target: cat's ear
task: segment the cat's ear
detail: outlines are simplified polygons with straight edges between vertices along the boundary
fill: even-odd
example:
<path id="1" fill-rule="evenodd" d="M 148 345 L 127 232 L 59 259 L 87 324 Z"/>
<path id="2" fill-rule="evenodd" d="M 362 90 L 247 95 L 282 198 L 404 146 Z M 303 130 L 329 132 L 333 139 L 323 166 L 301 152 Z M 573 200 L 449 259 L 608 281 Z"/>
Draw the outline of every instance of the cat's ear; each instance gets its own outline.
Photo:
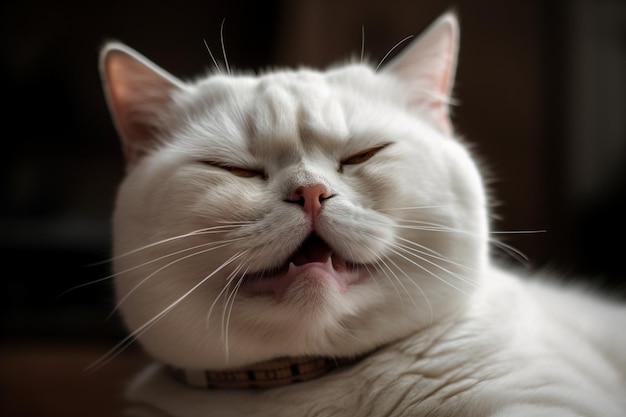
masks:
<path id="1" fill-rule="evenodd" d="M 184 88 L 184 84 L 178 79 L 165 71 L 132 49 L 120 43 L 113 42 L 107 44 L 102 48 L 100 56 L 100 69 L 106 97 L 111 114 L 122 141 L 127 164 L 132 165 L 149 150 L 156 145 L 156 137 L 160 127 L 156 116 L 167 109 L 171 102 L 173 93 L 177 90 Z"/>
<path id="2" fill-rule="evenodd" d="M 421 114 L 426 116 L 439 128 L 448 134 L 452 132 L 449 110 L 458 54 L 460 29 L 456 15 L 452 11 L 444 14 L 434 22 L 399 55 L 383 68 L 383 72 L 391 74 L 405 82 L 411 94 L 409 105 Z"/>

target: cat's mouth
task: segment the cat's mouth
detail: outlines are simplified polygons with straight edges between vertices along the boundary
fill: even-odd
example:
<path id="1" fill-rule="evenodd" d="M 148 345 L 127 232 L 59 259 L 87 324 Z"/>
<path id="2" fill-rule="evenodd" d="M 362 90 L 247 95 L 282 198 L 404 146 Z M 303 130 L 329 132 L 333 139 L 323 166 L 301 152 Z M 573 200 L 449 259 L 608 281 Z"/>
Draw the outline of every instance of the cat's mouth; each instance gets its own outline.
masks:
<path id="1" fill-rule="evenodd" d="M 320 236 L 313 232 L 305 239 L 299 247 L 287 260 L 281 267 L 245 274 L 244 281 L 247 287 L 257 294 L 273 294 L 277 299 L 281 299 L 293 283 L 300 279 L 313 279 L 329 280 L 338 285 L 340 290 L 344 290 L 358 279 L 359 265 L 345 259 L 335 252 Z"/>

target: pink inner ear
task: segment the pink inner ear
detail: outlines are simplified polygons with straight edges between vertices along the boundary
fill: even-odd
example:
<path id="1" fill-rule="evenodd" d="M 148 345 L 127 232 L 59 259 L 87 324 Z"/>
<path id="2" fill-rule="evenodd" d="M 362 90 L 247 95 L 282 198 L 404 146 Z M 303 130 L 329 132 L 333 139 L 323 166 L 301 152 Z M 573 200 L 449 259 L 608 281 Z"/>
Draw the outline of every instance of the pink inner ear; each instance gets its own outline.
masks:
<path id="1" fill-rule="evenodd" d="M 122 45 L 115 45 L 103 51 L 103 73 L 109 106 L 118 131 L 121 137 L 127 164 L 132 165 L 154 146 L 158 127 L 157 118 L 159 113 L 166 111 L 171 101 L 171 95 L 175 89 L 181 88 L 182 83 L 134 51 Z"/>
<path id="2" fill-rule="evenodd" d="M 433 120 L 442 131 L 446 134 L 452 134 L 452 124 L 450 118 L 449 109 L 447 104 L 440 102 L 433 102 L 432 107 Z"/>
<path id="3" fill-rule="evenodd" d="M 438 19 L 420 36 L 414 41 L 396 58 L 385 68 L 385 72 L 391 73 L 408 85 L 409 91 L 413 86 L 413 92 L 409 102 L 412 108 L 433 122 L 438 128 L 447 133 L 451 133 L 451 123 L 449 118 L 448 105 L 452 88 L 458 50 L 458 35 L 459 31 L 457 19 L 453 14 L 445 14 Z"/>
<path id="4" fill-rule="evenodd" d="M 157 133 L 156 127 L 155 129 L 146 124 L 130 122 L 127 129 L 129 132 L 128 136 L 135 138 L 131 141 L 124 141 L 123 146 L 123 150 L 126 158 L 129 164 L 133 164 L 146 154 L 150 147 L 150 143 L 155 137 Z"/>

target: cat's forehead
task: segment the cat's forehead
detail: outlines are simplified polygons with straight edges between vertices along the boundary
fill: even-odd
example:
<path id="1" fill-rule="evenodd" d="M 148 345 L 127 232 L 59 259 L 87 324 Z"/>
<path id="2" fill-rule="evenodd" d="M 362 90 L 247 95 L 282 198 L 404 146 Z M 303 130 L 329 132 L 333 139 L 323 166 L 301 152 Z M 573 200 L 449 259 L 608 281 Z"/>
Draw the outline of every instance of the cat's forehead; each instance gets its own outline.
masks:
<path id="1" fill-rule="evenodd" d="M 237 144 L 259 152 L 267 151 L 269 143 L 273 153 L 282 148 L 285 152 L 313 148 L 330 152 L 350 141 L 354 109 L 358 104 L 350 84 L 355 82 L 355 77 L 371 77 L 366 69 L 356 69 L 352 71 L 338 71 L 322 72 L 307 70 L 272 72 L 257 77 L 219 76 L 209 78 L 199 85 L 195 102 L 196 110 L 206 122 L 203 126 L 214 132 L 219 130 L 218 137 L 226 136 Z"/>
<path id="2" fill-rule="evenodd" d="M 347 140 L 349 133 L 341 90 L 330 84 L 323 74 L 305 71 L 292 73 L 276 74 L 260 78 L 253 91 L 251 91 L 248 112 L 251 131 L 251 139 L 258 141 L 277 140 L 291 141 L 295 138 L 299 139 L 300 144 L 305 145 L 314 138 L 334 142 L 339 142 Z M 336 144 L 328 143 L 331 147 Z"/>

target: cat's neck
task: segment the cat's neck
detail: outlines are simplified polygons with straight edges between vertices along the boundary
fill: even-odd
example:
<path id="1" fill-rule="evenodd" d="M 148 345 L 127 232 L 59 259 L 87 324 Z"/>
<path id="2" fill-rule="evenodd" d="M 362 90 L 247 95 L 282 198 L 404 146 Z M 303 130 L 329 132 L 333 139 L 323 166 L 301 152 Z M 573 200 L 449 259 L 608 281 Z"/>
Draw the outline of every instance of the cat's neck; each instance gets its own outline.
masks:
<path id="1" fill-rule="evenodd" d="M 261 389 L 278 387 L 311 380 L 321 377 L 336 369 L 356 363 L 369 354 L 365 354 L 354 357 L 337 358 L 308 356 L 300 357 L 285 357 L 262 362 L 239 368 L 220 370 L 198 370 L 184 369 L 168 366 L 168 371 L 173 378 L 187 385 L 200 388 L 213 389 Z"/>

